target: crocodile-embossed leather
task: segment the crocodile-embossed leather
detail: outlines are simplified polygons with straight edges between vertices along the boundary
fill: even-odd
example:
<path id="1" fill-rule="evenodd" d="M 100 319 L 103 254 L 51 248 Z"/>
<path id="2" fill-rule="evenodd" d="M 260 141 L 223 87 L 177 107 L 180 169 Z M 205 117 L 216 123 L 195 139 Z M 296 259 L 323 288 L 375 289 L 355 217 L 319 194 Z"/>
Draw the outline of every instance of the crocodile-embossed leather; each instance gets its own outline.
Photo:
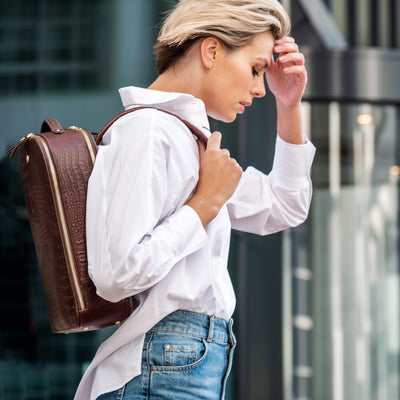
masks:
<path id="1" fill-rule="evenodd" d="M 92 170 L 98 144 L 106 131 L 116 120 L 126 114 L 147 107 L 140 107 L 122 112 L 110 121 L 96 137 L 96 143 L 89 131 L 74 127 L 63 129 L 57 120 L 50 118 L 43 121 L 40 134 L 29 134 L 7 153 L 13 157 L 18 150 L 20 173 L 31 227 L 45 293 L 50 324 L 53 331 L 67 333 L 98 329 L 122 322 L 129 316 L 135 307 L 133 298 L 128 298 L 116 303 L 109 302 L 97 295 L 95 287 L 88 275 L 85 226 L 86 216 L 86 201 L 88 180 Z M 187 125 L 194 135 L 206 145 L 207 137 L 193 125 L 175 116 Z"/>
<path id="2" fill-rule="evenodd" d="M 96 154 L 96 147 L 90 132 L 76 129 L 64 129 L 62 134 L 50 132 L 31 135 L 19 144 L 19 167 L 32 231 L 46 297 L 49 319 L 53 332 L 76 332 L 96 329 L 112 325 L 127 318 L 133 310 L 133 299 L 129 298 L 117 303 L 111 303 L 97 296 L 94 285 L 88 276 L 86 248 L 85 225 L 87 185 L 93 166 L 93 162 L 87 144 L 91 144 L 92 156 Z M 78 290 L 74 289 L 72 268 L 75 268 L 75 280 L 78 284 Z M 68 240 L 71 245 L 73 263 L 68 256 Z M 62 229 L 61 219 L 65 217 L 66 229 Z"/>

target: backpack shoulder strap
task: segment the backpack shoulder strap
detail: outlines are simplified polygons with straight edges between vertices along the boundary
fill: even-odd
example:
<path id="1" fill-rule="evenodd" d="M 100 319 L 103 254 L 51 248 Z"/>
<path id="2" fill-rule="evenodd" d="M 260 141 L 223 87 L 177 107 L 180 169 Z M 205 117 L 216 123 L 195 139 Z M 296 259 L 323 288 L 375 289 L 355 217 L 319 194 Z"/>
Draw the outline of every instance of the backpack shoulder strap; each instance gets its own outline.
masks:
<path id="1" fill-rule="evenodd" d="M 96 145 L 99 145 L 103 137 L 106 132 L 111 126 L 116 121 L 123 116 L 132 112 L 142 109 L 150 108 L 151 109 L 156 109 L 167 114 L 171 115 L 175 117 L 185 124 L 198 139 L 206 146 L 207 144 L 207 136 L 192 124 L 176 115 L 170 112 L 154 107 L 146 106 L 142 106 L 126 110 L 122 112 L 117 115 L 107 123 L 97 135 L 96 138 Z"/>

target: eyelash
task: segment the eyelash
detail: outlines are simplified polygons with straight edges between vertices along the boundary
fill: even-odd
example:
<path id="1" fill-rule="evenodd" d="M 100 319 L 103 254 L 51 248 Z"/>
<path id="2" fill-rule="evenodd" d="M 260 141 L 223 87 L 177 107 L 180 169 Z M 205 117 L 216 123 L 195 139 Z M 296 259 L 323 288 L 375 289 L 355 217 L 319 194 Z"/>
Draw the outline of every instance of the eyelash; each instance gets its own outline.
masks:
<path id="1" fill-rule="evenodd" d="M 260 74 L 253 66 L 252 71 L 252 73 L 254 77 L 257 76 L 257 77 L 261 75 Z"/>

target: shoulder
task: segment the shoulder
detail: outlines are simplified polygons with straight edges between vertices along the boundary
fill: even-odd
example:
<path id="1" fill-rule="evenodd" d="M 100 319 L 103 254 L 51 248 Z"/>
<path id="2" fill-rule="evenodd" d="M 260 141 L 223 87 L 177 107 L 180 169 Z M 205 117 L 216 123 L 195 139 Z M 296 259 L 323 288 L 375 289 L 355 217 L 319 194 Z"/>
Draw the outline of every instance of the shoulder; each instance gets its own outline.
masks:
<path id="1" fill-rule="evenodd" d="M 191 133 L 188 127 L 178 118 L 173 114 L 154 108 L 144 108 L 129 113 L 120 118 L 113 124 L 112 129 L 113 131 L 124 132 L 129 132 L 130 135 L 144 135 L 151 136 L 155 138 L 158 137 L 161 139 L 169 139 L 173 140 L 177 138 L 177 132 L 181 131 L 182 134 Z"/>
<path id="2" fill-rule="evenodd" d="M 172 152 L 179 160 L 179 154 L 183 153 L 190 154 L 198 151 L 197 143 L 188 127 L 175 116 L 156 109 L 144 108 L 127 114 L 116 120 L 104 136 L 103 141 L 103 151 L 115 152 L 120 157 L 127 158 L 137 157 L 141 158 L 146 154 L 157 157 L 161 154 L 169 159 Z"/>

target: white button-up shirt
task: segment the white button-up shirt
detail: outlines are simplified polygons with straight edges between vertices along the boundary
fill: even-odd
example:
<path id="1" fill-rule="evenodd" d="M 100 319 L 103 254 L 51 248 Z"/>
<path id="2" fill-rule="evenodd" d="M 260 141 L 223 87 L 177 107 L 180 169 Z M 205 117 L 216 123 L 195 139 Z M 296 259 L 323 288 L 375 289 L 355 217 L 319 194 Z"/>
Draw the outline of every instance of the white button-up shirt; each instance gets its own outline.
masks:
<path id="1" fill-rule="evenodd" d="M 145 333 L 164 317 L 175 310 L 183 309 L 229 319 L 234 312 L 235 298 L 227 267 L 231 228 L 263 235 L 279 231 L 303 222 L 308 213 L 311 196 L 310 169 L 315 149 L 307 139 L 304 145 L 291 145 L 277 137 L 273 170 L 267 175 L 251 167 L 246 169 L 234 194 L 211 223 L 204 229 L 196 212 L 185 204 L 194 191 L 198 180 L 199 164 L 198 146 L 195 138 L 188 128 L 175 117 L 153 109 L 142 109 L 120 118 L 107 132 L 99 149 L 89 183 L 87 205 L 87 245 L 90 275 L 96 286 L 99 295 L 113 302 L 134 295 L 139 304 L 131 316 L 101 345 L 83 378 L 76 393 L 75 400 L 91 400 L 103 393 L 117 389 L 140 373 L 141 355 Z M 186 94 L 169 93 L 131 87 L 119 90 L 125 108 L 147 105 L 169 111 L 190 122 L 209 136 L 209 124 L 203 101 Z"/>

